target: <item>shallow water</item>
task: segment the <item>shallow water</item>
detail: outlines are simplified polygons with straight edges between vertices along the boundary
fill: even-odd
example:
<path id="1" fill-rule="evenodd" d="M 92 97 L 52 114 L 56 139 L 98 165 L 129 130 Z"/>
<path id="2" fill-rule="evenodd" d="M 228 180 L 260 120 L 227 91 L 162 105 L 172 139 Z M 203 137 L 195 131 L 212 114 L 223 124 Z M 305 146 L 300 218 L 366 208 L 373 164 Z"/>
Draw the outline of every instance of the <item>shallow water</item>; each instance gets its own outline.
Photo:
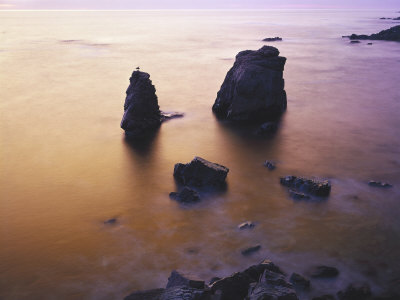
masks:
<path id="1" fill-rule="evenodd" d="M 372 46 L 361 44 L 352 45 L 340 36 L 355 33 L 371 33 L 394 26 L 392 21 L 378 18 L 397 16 L 391 11 L 374 11 L 277 10 L 273 11 L 204 11 L 0 12 L 0 299 L 120 299 L 132 290 L 162 287 L 172 269 L 179 268 L 191 271 L 206 279 L 240 270 L 265 258 L 270 258 L 288 272 L 303 272 L 313 264 L 331 264 L 342 271 L 337 280 L 314 282 L 313 294 L 335 292 L 351 281 L 368 281 L 377 293 L 400 278 L 400 239 L 399 202 L 400 168 L 399 110 L 400 48 L 398 43 L 374 41 Z M 273 43 L 288 60 L 284 72 L 289 104 L 277 134 L 269 138 L 257 139 L 216 121 L 211 110 L 217 92 L 238 51 L 261 48 L 263 37 L 281 36 L 285 41 Z M 119 127 L 129 76 L 136 66 L 151 74 L 162 110 L 185 112 L 185 117 L 164 123 L 153 139 L 144 145 L 128 143 Z M 188 162 L 196 155 L 230 167 L 227 192 L 209 196 L 197 206 L 183 207 L 168 198 L 168 193 L 176 189 L 172 174 L 175 162 Z M 333 184 L 331 196 L 323 202 L 294 202 L 279 184 L 279 177 L 288 174 L 328 178 Z M 261 251 L 249 257 L 242 257 L 239 250 L 257 243 L 262 245 Z M 375 189 L 366 184 L 371 179 L 386 181 L 395 185 L 390 189 Z M 247 219 L 258 223 L 252 231 L 238 231 L 235 226 Z M 266 158 L 278 162 L 276 171 L 269 171 L 261 165 Z M 119 218 L 116 226 L 105 226 L 103 221 L 115 217 Z"/>

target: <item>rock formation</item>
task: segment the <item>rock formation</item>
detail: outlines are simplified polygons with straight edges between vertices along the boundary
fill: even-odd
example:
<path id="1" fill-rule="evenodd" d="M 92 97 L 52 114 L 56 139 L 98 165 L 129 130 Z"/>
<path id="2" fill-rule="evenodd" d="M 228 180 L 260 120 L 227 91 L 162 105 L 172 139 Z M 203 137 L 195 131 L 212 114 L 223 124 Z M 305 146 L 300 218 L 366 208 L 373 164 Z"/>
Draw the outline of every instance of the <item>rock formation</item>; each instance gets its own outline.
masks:
<path id="1" fill-rule="evenodd" d="M 360 35 L 352 34 L 352 35 L 348 37 L 352 40 L 378 40 L 395 41 L 400 42 L 400 25 L 395 26 L 389 29 L 381 31 L 378 33 L 370 35 Z"/>
<path id="2" fill-rule="evenodd" d="M 266 121 L 278 117 L 286 108 L 287 104 L 286 93 L 284 89 L 284 85 L 283 72 L 286 58 L 279 56 L 279 50 L 274 47 L 268 46 L 264 46 L 256 51 L 248 50 L 238 53 L 234 64 L 227 74 L 218 94 L 212 109 L 216 116 L 220 119 L 232 121 L 251 122 Z"/>
<path id="3" fill-rule="evenodd" d="M 190 163 L 186 164 L 179 163 L 175 165 L 174 170 L 174 176 L 177 181 L 185 185 L 201 187 L 208 186 L 222 186 L 225 184 L 225 180 L 229 171 L 227 167 L 208 161 L 200 157 L 195 157 Z"/>
<path id="4" fill-rule="evenodd" d="M 184 116 L 180 113 L 164 113 L 159 110 L 158 99 L 156 94 L 156 90 L 150 79 L 150 74 L 138 70 L 133 72 L 130 78 L 130 84 L 125 94 L 127 94 L 124 105 L 124 114 L 121 123 L 121 128 L 125 130 L 127 136 L 137 138 L 143 138 L 160 126 L 163 121 Z"/>
<path id="5" fill-rule="evenodd" d="M 300 177 L 292 176 L 287 176 L 280 179 L 280 183 L 285 186 L 289 187 L 298 191 L 314 195 L 316 196 L 325 197 L 329 195 L 331 190 L 331 184 L 327 181 L 319 181 Z"/>

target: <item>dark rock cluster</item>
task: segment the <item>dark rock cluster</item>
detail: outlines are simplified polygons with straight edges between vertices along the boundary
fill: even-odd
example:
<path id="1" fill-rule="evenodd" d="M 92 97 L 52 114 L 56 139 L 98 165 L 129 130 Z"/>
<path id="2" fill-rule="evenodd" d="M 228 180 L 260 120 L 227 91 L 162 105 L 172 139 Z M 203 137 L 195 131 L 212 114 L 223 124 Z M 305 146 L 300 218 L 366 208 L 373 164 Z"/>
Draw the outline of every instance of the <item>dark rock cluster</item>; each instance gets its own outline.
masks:
<path id="1" fill-rule="evenodd" d="M 273 37 L 271 38 L 266 38 L 262 40 L 265 41 L 270 42 L 277 41 L 282 41 L 282 38 L 278 37 Z"/>
<path id="2" fill-rule="evenodd" d="M 293 196 L 301 197 L 301 194 L 297 192 L 301 192 L 321 197 L 325 197 L 329 195 L 331 190 L 331 184 L 327 181 L 318 181 L 316 180 L 293 176 L 287 176 L 280 179 L 280 183 L 285 186 L 296 190 L 291 193 L 296 193 L 298 194 Z"/>
<path id="3" fill-rule="evenodd" d="M 361 35 L 353 34 L 349 36 L 350 40 L 378 40 L 395 41 L 400 42 L 400 24 L 396 26 L 392 27 L 389 29 L 381 31 L 379 33 L 368 35 Z"/>

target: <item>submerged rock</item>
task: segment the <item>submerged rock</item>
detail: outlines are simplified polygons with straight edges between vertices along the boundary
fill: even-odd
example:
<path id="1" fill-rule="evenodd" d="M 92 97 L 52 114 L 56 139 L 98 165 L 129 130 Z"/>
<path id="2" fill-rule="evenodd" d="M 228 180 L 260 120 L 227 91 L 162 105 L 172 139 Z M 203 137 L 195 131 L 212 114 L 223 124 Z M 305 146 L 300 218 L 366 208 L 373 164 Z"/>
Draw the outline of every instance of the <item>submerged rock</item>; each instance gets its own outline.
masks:
<path id="1" fill-rule="evenodd" d="M 368 284 L 350 284 L 346 289 L 337 293 L 339 300 L 369 300 L 372 295 L 370 287 Z"/>
<path id="2" fill-rule="evenodd" d="M 255 224 L 254 223 L 250 221 L 245 221 L 247 222 L 244 222 L 238 225 L 238 229 L 242 230 L 247 229 L 251 229 L 255 227 Z"/>
<path id="3" fill-rule="evenodd" d="M 395 41 L 400 42 L 400 24 L 396 26 L 392 27 L 389 29 L 381 31 L 378 33 L 370 35 L 362 35 L 352 34 L 349 38 L 352 40 L 378 40 Z"/>
<path id="4" fill-rule="evenodd" d="M 225 180 L 229 171 L 227 167 L 208 161 L 200 157 L 195 157 L 190 163 L 186 164 L 179 163 L 175 165 L 174 170 L 174 176 L 177 181 L 183 184 L 193 186 L 222 186 L 226 183 Z"/>
<path id="5" fill-rule="evenodd" d="M 317 267 L 313 267 L 309 272 L 310 277 L 317 278 L 330 278 L 337 277 L 339 274 L 339 272 L 337 268 L 328 266 L 315 266 Z"/>
<path id="6" fill-rule="evenodd" d="M 159 107 L 155 88 L 150 79 L 150 75 L 147 73 L 139 71 L 134 71 L 130 79 L 130 84 L 126 92 L 127 95 L 125 100 L 124 109 L 124 114 L 121 123 L 121 128 L 125 130 L 127 136 L 139 138 L 144 137 L 150 132 L 160 126 L 162 117 Z"/>
<path id="7" fill-rule="evenodd" d="M 110 219 L 109 219 L 103 222 L 105 224 L 112 225 L 117 223 L 117 218 L 112 218 Z"/>
<path id="8" fill-rule="evenodd" d="M 356 40 L 350 41 L 351 45 L 352 44 L 360 43 L 360 41 Z"/>
<path id="9" fill-rule="evenodd" d="M 257 244 L 257 245 L 252 246 L 248 248 L 242 250 L 241 253 L 243 256 L 247 256 L 252 254 L 260 250 L 261 249 L 261 245 Z"/>
<path id="10" fill-rule="evenodd" d="M 284 89 L 284 85 L 283 72 L 286 58 L 279 56 L 279 50 L 274 47 L 268 46 L 264 46 L 256 51 L 248 50 L 242 51 L 237 54 L 235 63 L 228 73 L 218 93 L 212 109 L 217 118 L 230 121 L 253 122 L 265 121 L 276 118 L 281 115 L 287 106 L 286 93 Z"/>
<path id="11" fill-rule="evenodd" d="M 264 166 L 268 168 L 270 170 L 274 170 L 276 167 L 275 163 L 272 161 L 268 161 L 267 159 L 264 163 Z"/>
<path id="12" fill-rule="evenodd" d="M 377 187 L 386 188 L 392 187 L 392 185 L 388 183 L 377 181 L 372 180 L 368 182 L 368 185 L 373 187 Z"/>
<path id="13" fill-rule="evenodd" d="M 327 181 L 319 181 L 300 177 L 292 176 L 287 176 L 280 179 L 280 183 L 285 186 L 295 189 L 299 191 L 314 195 L 316 196 L 325 197 L 329 195 L 331 190 L 331 184 Z"/>
<path id="14" fill-rule="evenodd" d="M 282 38 L 278 37 L 274 37 L 272 38 L 266 38 L 261 41 L 265 41 L 272 42 L 275 41 L 282 41 Z"/>
<path id="15" fill-rule="evenodd" d="M 200 197 L 198 193 L 192 189 L 188 187 L 184 187 L 181 192 L 177 193 L 178 192 L 172 192 L 169 194 L 170 198 L 171 198 L 180 202 L 185 203 L 192 203 L 200 201 Z"/>

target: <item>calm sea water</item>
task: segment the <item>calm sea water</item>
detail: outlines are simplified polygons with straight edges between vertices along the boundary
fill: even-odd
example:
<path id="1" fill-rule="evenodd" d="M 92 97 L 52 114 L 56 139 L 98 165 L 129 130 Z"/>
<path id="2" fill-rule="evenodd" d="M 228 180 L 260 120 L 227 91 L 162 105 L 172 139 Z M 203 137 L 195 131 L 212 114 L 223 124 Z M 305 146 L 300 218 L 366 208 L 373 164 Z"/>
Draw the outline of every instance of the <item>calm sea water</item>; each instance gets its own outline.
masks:
<path id="1" fill-rule="evenodd" d="M 372 33 L 393 26 L 393 22 L 378 18 L 397 16 L 392 11 L 276 11 L 144 11 L 74 12 L 0 12 L 0 299 L 120 299 L 132 290 L 162 287 L 172 269 L 179 268 L 193 272 L 206 279 L 240 270 L 265 258 L 270 258 L 287 271 L 303 272 L 313 264 L 325 264 L 337 266 L 342 272 L 337 280 L 315 283 L 311 294 L 334 292 L 353 281 L 368 281 L 376 293 L 400 279 L 400 141 L 399 137 L 400 117 L 400 43 L 375 41 L 371 47 L 364 42 L 352 46 L 342 35 L 354 33 Z M 273 138 L 258 139 L 239 133 L 216 121 L 211 110 L 217 92 L 238 51 L 261 48 L 263 37 L 281 36 L 285 40 L 274 44 L 288 60 L 284 74 L 289 105 L 277 133 Z M 119 127 L 129 76 L 136 66 L 151 74 L 162 110 L 184 112 L 186 117 L 164 123 L 152 142 L 145 145 L 130 145 Z M 196 155 L 230 167 L 227 192 L 206 198 L 198 205 L 186 208 L 169 199 L 168 194 L 176 188 L 172 175 L 174 163 L 190 161 Z M 328 178 L 333 184 L 331 197 L 321 202 L 294 202 L 279 184 L 279 177 L 288 174 Z M 239 250 L 257 243 L 262 245 L 262 250 L 250 257 L 242 257 Z M 390 189 L 375 189 L 366 184 L 371 179 L 387 181 L 395 186 Z M 258 222 L 254 230 L 238 232 L 236 225 L 247 220 Z M 277 169 L 271 172 L 262 166 L 264 159 L 277 160 Z M 118 217 L 118 225 L 106 226 L 102 221 Z"/>

